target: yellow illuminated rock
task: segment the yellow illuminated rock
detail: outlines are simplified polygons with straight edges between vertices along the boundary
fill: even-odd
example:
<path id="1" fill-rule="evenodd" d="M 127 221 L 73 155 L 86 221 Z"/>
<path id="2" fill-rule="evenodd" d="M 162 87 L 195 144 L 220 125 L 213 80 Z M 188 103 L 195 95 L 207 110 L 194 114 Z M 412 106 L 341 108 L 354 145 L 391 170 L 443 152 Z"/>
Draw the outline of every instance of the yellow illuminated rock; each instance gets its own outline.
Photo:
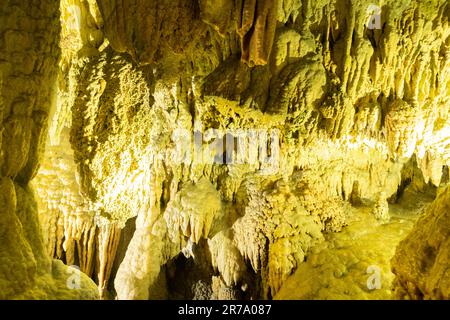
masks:
<path id="1" fill-rule="evenodd" d="M 0 299 L 449 299 L 448 192 L 450 155 L 450 1 L 370 0 L 36 0 L 22 1 L 2 0 L 0 12 Z"/>

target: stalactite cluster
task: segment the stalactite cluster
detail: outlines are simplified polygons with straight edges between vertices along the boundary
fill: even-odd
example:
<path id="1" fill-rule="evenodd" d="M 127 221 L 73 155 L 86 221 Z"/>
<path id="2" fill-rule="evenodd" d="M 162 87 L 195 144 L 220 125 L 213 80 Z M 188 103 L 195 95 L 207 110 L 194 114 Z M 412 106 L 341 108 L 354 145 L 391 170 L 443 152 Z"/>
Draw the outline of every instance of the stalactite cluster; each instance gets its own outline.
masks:
<path id="1" fill-rule="evenodd" d="M 448 298 L 448 235 L 445 231 L 448 173 L 450 161 L 450 3 L 444 0 L 416 1 L 385 1 L 378 7 L 368 0 L 86 0 L 32 1 L 20 5 L 8 0 L 0 6 L 0 114 L 2 134 L 0 138 L 0 236 L 0 297 L 42 297 L 33 289 L 40 278 L 52 274 L 61 296 L 77 294 L 57 281 L 67 267 L 53 257 L 84 272 L 82 298 L 100 298 L 137 299 L 186 297 L 203 299 L 316 298 L 366 298 L 396 298 Z M 371 293 L 363 275 L 377 266 L 385 273 L 383 290 Z M 59 295 L 55 288 L 43 298 Z M 426 209 L 437 193 L 441 195 Z M 292 287 L 303 288 L 294 294 Z"/>

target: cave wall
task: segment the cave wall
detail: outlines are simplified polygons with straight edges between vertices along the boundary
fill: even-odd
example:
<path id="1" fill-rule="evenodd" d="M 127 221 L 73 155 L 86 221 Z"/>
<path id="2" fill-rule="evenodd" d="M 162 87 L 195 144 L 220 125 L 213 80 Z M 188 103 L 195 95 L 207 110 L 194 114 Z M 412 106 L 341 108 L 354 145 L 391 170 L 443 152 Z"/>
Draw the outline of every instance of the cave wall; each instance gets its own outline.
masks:
<path id="1" fill-rule="evenodd" d="M 0 117 L 1 121 L 0 188 L 0 299 L 22 298 L 29 299 L 53 299 L 57 298 L 92 299 L 98 297 L 94 283 L 86 275 L 80 275 L 79 287 L 72 289 L 67 284 L 70 277 L 76 271 L 51 258 L 46 252 L 38 218 L 37 207 L 33 190 L 29 185 L 30 180 L 36 175 L 46 140 L 48 114 L 55 97 L 55 83 L 60 50 L 58 44 L 60 26 L 59 21 L 59 7 L 56 1 L 3 1 L 0 5 Z"/>
<path id="2" fill-rule="evenodd" d="M 449 226 L 450 220 L 449 216 L 450 212 L 450 189 L 447 188 L 440 193 L 437 198 L 424 214 L 417 222 L 411 233 L 400 243 L 392 260 L 392 270 L 396 274 L 395 291 L 397 298 L 402 299 L 433 299 L 437 300 L 442 299 L 448 300 L 450 297 L 450 272 L 448 266 L 449 262 L 450 244 L 450 230 Z"/>
<path id="3" fill-rule="evenodd" d="M 64 177 L 56 187 L 64 195 L 42 194 L 43 218 L 52 221 L 48 226 L 50 254 L 70 256 L 69 261 L 80 260 L 89 274 L 102 279 L 99 287 L 104 287 L 112 264 L 120 264 L 114 279 L 114 292 L 120 299 L 145 299 L 150 297 L 161 274 L 181 253 L 190 258 L 200 246 L 212 260 L 211 286 L 215 296 L 237 297 L 233 291 L 250 292 L 252 297 L 272 297 L 308 254 L 309 249 L 323 239 L 323 233 L 339 231 L 346 223 L 346 207 L 362 198 L 381 203 L 395 195 L 403 182 L 402 169 L 414 156 L 427 184 L 440 185 L 443 166 L 449 163 L 450 121 L 448 114 L 450 59 L 449 5 L 447 1 L 385 1 L 381 7 L 379 27 L 372 28 L 370 1 L 336 0 L 328 1 L 202 0 L 198 1 L 64 0 L 61 4 L 63 27 L 61 44 L 62 54 L 56 107 L 52 112 L 47 168 L 34 182 L 39 190 L 49 189 L 47 173 Z M 136 228 L 129 244 L 120 246 L 122 261 L 115 261 L 119 230 L 132 218 L 136 218 Z M 68 142 L 72 148 L 66 165 L 59 167 L 51 159 L 51 152 L 66 153 Z M 220 141 L 232 146 L 230 151 L 223 147 Z M 98 261 L 94 272 L 93 260 Z"/>

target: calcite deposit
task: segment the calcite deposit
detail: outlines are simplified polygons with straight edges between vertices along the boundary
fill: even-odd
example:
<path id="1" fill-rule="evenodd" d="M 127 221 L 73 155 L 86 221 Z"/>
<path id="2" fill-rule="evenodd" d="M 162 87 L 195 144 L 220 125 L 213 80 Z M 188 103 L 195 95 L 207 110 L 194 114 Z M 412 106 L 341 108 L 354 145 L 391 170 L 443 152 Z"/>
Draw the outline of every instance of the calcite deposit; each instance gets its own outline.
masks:
<path id="1" fill-rule="evenodd" d="M 437 198 L 426 210 L 417 223 L 409 235 L 400 243 L 392 260 L 393 271 L 397 276 L 395 284 L 395 293 L 397 298 L 402 299 L 450 299 L 450 272 L 448 266 L 448 262 L 450 250 L 449 232 L 450 234 L 449 221 L 450 189 L 446 189 Z"/>
<path id="2" fill-rule="evenodd" d="M 20 1 L 3 0 L 0 9 L 0 299 L 393 299 L 449 299 L 450 253 L 448 227 L 450 143 L 450 2 L 446 0 L 415 1 L 321 0 L 40 0 Z"/>
<path id="3" fill-rule="evenodd" d="M 0 4 L 0 37 L 1 41 L 0 58 L 0 117 L 1 121 L 0 186 L 0 299 L 20 298 L 49 299 L 94 299 L 99 296 L 94 282 L 76 269 L 67 267 L 60 261 L 55 260 L 46 252 L 39 220 L 35 192 L 28 184 L 38 171 L 47 135 L 47 124 L 49 111 L 56 98 L 58 65 L 60 55 L 59 38 L 60 31 L 59 14 L 59 4 L 54 1 L 39 1 L 26 2 L 4 1 Z"/>

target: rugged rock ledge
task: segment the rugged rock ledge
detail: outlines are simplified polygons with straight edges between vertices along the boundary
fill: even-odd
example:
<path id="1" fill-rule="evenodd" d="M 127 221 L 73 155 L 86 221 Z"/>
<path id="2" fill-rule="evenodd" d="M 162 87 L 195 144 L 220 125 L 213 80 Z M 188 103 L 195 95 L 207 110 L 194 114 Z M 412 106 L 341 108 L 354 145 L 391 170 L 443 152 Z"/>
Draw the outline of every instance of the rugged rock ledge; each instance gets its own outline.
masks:
<path id="1" fill-rule="evenodd" d="M 450 213 L 450 188 L 442 192 L 419 220 L 411 232 L 399 245 L 396 250 L 396 254 L 392 260 L 393 271 L 396 275 L 396 293 L 398 298 L 405 299 L 450 299 L 450 271 L 448 266 L 449 262 L 450 246 L 450 229 L 449 225 L 450 221 L 449 217 Z"/>

